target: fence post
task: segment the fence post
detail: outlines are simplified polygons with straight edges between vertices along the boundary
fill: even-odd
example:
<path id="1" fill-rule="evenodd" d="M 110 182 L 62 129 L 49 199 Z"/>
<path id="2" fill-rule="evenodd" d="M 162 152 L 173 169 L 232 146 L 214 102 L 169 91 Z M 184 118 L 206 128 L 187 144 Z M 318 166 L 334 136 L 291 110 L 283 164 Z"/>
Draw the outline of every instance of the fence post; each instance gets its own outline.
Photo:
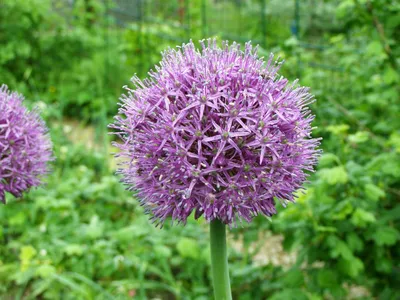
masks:
<path id="1" fill-rule="evenodd" d="M 201 7 L 202 26 L 202 38 L 206 38 L 206 36 L 208 33 L 207 27 L 206 8 L 206 0 L 202 0 Z"/>
<path id="2" fill-rule="evenodd" d="M 293 32 L 297 40 L 299 41 L 300 35 L 300 5 L 299 0 L 295 0 L 294 20 L 294 28 Z M 301 62 L 300 55 L 297 50 L 296 52 L 297 62 L 296 74 L 299 79 L 301 76 Z"/>
<path id="3" fill-rule="evenodd" d="M 262 41 L 262 45 L 264 49 L 265 48 L 267 47 L 267 35 L 266 20 L 265 16 L 266 4 L 265 0 L 261 0 L 261 15 L 260 13 L 261 21 Z"/>

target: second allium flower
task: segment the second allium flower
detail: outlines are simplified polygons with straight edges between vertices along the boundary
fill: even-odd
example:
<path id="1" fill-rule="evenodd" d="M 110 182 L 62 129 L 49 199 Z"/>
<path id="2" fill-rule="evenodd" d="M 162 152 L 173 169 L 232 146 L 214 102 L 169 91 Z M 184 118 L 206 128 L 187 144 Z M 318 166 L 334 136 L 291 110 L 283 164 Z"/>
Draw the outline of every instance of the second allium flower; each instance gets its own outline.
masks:
<path id="1" fill-rule="evenodd" d="M 19 198 L 24 191 L 41 184 L 42 176 L 48 172 L 48 164 L 52 159 L 52 145 L 49 137 L 47 128 L 37 112 L 29 112 L 23 105 L 23 96 L 16 93 L 8 91 L 7 86 L 4 85 L 0 87 L 0 201 L 5 203 L 5 192 L 8 192 Z"/>
<path id="2" fill-rule="evenodd" d="M 311 138 L 311 123 L 313 118 L 307 106 L 314 100 L 307 88 L 297 85 L 278 75 L 280 63 L 274 62 L 272 55 L 267 62 L 257 56 L 257 47 L 253 48 L 248 42 L 243 52 L 237 43 L 230 45 L 225 41 L 220 49 L 214 40 L 208 40 L 208 46 L 203 43 L 200 52 L 191 42 L 176 50 L 171 49 L 163 53 L 163 58 L 156 70 L 149 73 L 150 78 L 142 81 L 135 76 L 132 80 L 135 85 L 134 89 L 127 88 L 128 94 L 121 97 L 122 104 L 113 127 L 121 140 L 117 145 L 121 151 L 119 155 L 124 158 L 126 166 L 120 170 L 126 184 L 133 190 L 137 191 L 142 205 L 150 212 L 157 223 L 163 223 L 167 217 L 184 223 L 194 210 L 196 219 L 202 215 L 209 221 L 218 219 L 226 224 L 234 225 L 237 219 L 249 221 L 258 214 L 270 216 L 276 212 L 274 199 L 280 199 L 283 203 L 294 200 L 293 194 L 304 182 L 307 176 L 306 171 L 312 171 L 318 155 L 318 140 Z"/>

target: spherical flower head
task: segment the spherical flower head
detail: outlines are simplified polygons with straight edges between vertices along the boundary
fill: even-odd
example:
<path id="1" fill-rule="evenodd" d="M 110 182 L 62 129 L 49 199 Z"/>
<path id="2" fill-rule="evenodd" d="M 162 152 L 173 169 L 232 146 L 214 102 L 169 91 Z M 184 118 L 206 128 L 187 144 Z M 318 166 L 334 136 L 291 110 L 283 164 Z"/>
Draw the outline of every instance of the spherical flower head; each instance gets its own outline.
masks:
<path id="1" fill-rule="evenodd" d="M 42 176 L 48 172 L 48 163 L 52 158 L 52 145 L 45 125 L 36 111 L 29 112 L 23 105 L 24 98 L 17 93 L 8 91 L 7 86 L 3 85 L 0 88 L 0 201 L 5 202 L 5 192 L 9 192 L 16 197 L 21 197 L 22 193 L 32 187 L 40 185 Z"/>
<path id="2" fill-rule="evenodd" d="M 277 73 L 281 64 L 273 61 L 272 54 L 266 62 L 257 56 L 257 48 L 247 43 L 243 52 L 238 44 L 223 42 L 221 48 L 217 46 L 215 40 L 208 40 L 207 45 L 201 40 L 202 50 L 197 50 L 191 41 L 176 50 L 169 49 L 163 53 L 162 61 L 149 74 L 150 78 L 142 81 L 135 76 L 132 81 L 136 87 L 121 97 L 121 106 L 112 126 L 120 140 L 116 145 L 121 150 L 117 156 L 122 157 L 124 166 L 119 171 L 123 176 L 124 183 L 137 192 L 141 202 L 157 224 L 162 224 L 168 216 L 184 224 L 193 211 L 196 218 L 203 216 L 208 222 L 217 219 L 234 227 L 237 220 L 250 222 L 254 216 L 261 214 L 270 216 L 276 213 L 274 198 L 284 203 L 294 200 L 294 192 L 302 186 L 307 176 L 306 171 L 312 171 L 318 156 L 318 139 L 311 138 L 311 124 L 313 117 L 307 107 L 313 100 L 308 88 L 298 86 L 297 81 L 291 84 Z"/>

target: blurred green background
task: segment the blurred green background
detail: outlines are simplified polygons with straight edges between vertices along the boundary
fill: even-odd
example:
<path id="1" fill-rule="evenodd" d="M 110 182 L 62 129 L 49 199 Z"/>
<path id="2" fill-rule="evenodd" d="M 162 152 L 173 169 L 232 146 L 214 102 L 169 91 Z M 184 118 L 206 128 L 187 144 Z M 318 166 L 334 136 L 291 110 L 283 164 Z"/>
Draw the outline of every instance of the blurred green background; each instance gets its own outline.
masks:
<path id="1" fill-rule="evenodd" d="M 166 225 L 162 230 L 154 228 L 130 193 L 126 192 L 116 176 L 107 127 L 116 113 L 118 99 L 131 76 L 136 73 L 143 78 L 160 58 L 160 50 L 194 40 L 211 37 L 241 42 L 251 40 L 261 46 L 260 55 L 268 56 L 271 51 L 286 61 L 280 73 L 292 80 L 299 78 L 302 85 L 310 86 L 318 101 L 311 108 L 316 115 L 314 136 L 323 137 L 322 147 L 324 151 L 316 173 L 312 175 L 305 194 L 287 208 L 278 207 L 279 213 L 269 221 L 262 217 L 229 232 L 231 281 L 234 299 L 312 300 L 327 299 L 400 299 L 400 86 L 400 1 L 391 0 L 241 0 L 113 0 L 0 0 L 0 82 L 25 95 L 29 106 L 39 106 L 50 128 L 57 159 L 46 187 L 34 190 L 21 200 L 9 198 L 7 206 L 0 206 L 0 299 L 212 299 L 209 264 L 208 228 L 206 223 L 190 220 L 186 227 Z"/>

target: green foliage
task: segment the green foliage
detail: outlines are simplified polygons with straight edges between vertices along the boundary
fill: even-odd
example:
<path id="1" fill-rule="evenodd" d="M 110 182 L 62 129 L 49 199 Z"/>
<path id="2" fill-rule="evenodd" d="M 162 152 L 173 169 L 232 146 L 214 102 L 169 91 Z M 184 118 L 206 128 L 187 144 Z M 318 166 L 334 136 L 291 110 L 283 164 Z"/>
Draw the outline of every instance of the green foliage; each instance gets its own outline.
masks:
<path id="1" fill-rule="evenodd" d="M 284 208 L 277 204 L 279 212 L 270 222 L 258 217 L 250 224 L 230 231 L 230 267 L 234 299 L 343 299 L 356 297 L 354 288 L 363 288 L 361 299 L 398 299 L 400 283 L 399 251 L 400 229 L 400 107 L 399 103 L 400 5 L 397 1 L 338 0 L 320 1 L 300 1 L 297 34 L 290 35 L 295 23 L 295 4 L 289 1 L 266 1 L 265 19 L 268 36 L 263 36 L 260 20 L 262 1 L 132 1 L 136 7 L 142 2 L 143 18 L 130 17 L 121 24 L 121 16 L 106 14 L 106 8 L 113 10 L 116 1 L 78 0 L 71 6 L 69 1 L 3 0 L 0 4 L 0 81 L 23 93 L 40 107 L 51 128 L 57 160 L 47 186 L 31 192 L 22 200 L 8 199 L 9 204 L 0 208 L 0 299 L 208 299 L 212 292 L 209 270 L 210 261 L 207 223 L 192 220 L 184 227 L 167 225 L 161 230 L 152 226 L 135 198 L 122 187 L 110 161 L 106 126 L 108 117 L 115 114 L 121 89 L 135 72 L 142 77 L 160 58 L 160 51 L 190 39 L 197 40 L 211 34 L 240 41 L 252 38 L 262 44 L 261 54 L 267 57 L 271 50 L 286 60 L 282 73 L 291 79 L 299 76 L 301 84 L 310 86 L 318 101 L 311 107 L 316 115 L 315 136 L 321 136 L 324 153 L 304 193 L 299 193 L 296 203 Z M 94 146 L 89 147 L 79 128 L 71 127 L 69 117 L 92 123 Z M 268 243 L 272 236 L 283 236 L 284 251 Z M 289 254 L 294 255 L 296 262 L 283 263 Z M 271 256 L 275 250 L 283 259 L 276 262 Z M 205 25 L 202 18 L 205 9 L 207 16 Z M 182 4 L 186 12 L 181 19 Z M 70 132 L 79 132 L 72 138 Z"/>
<path id="2" fill-rule="evenodd" d="M 336 284 L 324 288 L 334 296 L 336 291 L 344 282 L 365 285 L 373 295 L 379 295 L 383 299 L 395 299 L 400 278 L 399 270 L 392 264 L 399 260 L 400 253 L 395 246 L 399 238 L 399 228 L 398 203 L 400 180 L 400 158 L 396 146 L 396 137 L 400 128 L 398 98 L 399 100 L 399 73 L 397 57 L 400 51 L 399 44 L 393 43 L 398 34 L 394 29 L 400 25 L 392 19 L 400 10 L 400 6 L 397 2 L 375 1 L 342 1 L 337 9 L 337 15 L 342 22 L 348 25 L 345 32 L 329 36 L 331 47 L 320 55 L 338 63 L 344 71 L 341 75 L 343 81 L 334 76 L 333 72 L 313 72 L 309 69 L 305 69 L 306 78 L 311 86 L 317 80 L 328 81 L 330 86 L 321 86 L 316 112 L 325 151 L 318 170 L 306 195 L 301 197 L 297 207 L 293 206 L 282 212 L 276 227 L 283 231 L 287 239 L 296 239 L 296 243 L 301 245 L 299 258 L 302 262 L 307 264 L 310 275 L 319 269 L 312 266 L 317 262 L 323 262 L 324 266 L 322 270 L 328 266 L 336 280 L 326 280 Z M 316 59 L 306 53 L 298 50 L 302 63 Z M 317 291 L 322 292 L 323 285 L 320 279 Z M 385 29 L 385 37 L 381 35 L 379 26 Z M 352 7 L 351 15 L 346 7 Z M 293 223 L 297 224 L 296 228 L 291 227 Z"/>
<path id="3" fill-rule="evenodd" d="M 67 1 L 57 1 L 27 0 L 5 0 L 1 2 L 0 19 L 0 26 L 1 30 L 0 39 L 0 81 L 8 84 L 10 88 L 17 89 L 29 99 L 39 99 L 48 103 L 58 104 L 58 108 L 66 116 L 78 116 L 90 120 L 95 120 L 117 109 L 114 99 L 120 95 L 121 83 L 131 76 L 131 72 L 126 64 L 119 40 L 120 33 L 112 29 L 107 29 L 108 18 L 105 18 L 104 4 L 100 1 L 89 1 L 83 0 L 75 1 L 73 6 L 69 5 Z M 91 7 L 86 6 L 88 2 L 92 3 Z"/>
<path id="4" fill-rule="evenodd" d="M 149 225 L 147 217 L 129 192 L 125 192 L 117 178 L 107 171 L 103 173 L 96 173 L 89 167 L 93 162 L 82 153 L 83 149 L 67 143 L 68 150 L 83 158 L 78 163 L 70 162 L 68 157 L 57 160 L 57 170 L 65 170 L 52 175 L 46 188 L 33 191 L 23 200 L 9 199 L 7 206 L 0 209 L 2 228 L 0 255 L 0 277 L 3 282 L 0 293 L 6 297 L 27 292 L 30 300 L 40 296 L 46 299 L 57 299 L 63 294 L 65 299 L 114 299 L 114 297 L 129 298 L 129 293 L 135 292 L 140 295 L 155 296 L 189 295 L 190 286 L 201 283 L 206 277 L 207 283 L 202 286 L 209 286 L 206 270 L 209 254 L 207 238 L 198 240 L 196 236 L 202 236 L 206 234 L 202 227 L 192 222 L 183 229 L 174 227 L 161 230 Z M 199 289 L 199 295 L 211 292 L 208 288 Z"/>

